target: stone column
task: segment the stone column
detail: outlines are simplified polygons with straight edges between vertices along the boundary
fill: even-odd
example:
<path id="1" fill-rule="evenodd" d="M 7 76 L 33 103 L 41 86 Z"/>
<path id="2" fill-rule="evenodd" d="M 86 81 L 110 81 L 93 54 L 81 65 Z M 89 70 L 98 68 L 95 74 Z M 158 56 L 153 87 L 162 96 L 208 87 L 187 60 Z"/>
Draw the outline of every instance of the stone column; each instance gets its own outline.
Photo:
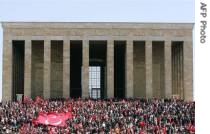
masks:
<path id="1" fill-rule="evenodd" d="M 181 90 L 180 88 L 181 92 L 180 90 L 181 93 L 181 96 L 184 100 L 184 91 L 183 82 L 184 84 L 183 78 L 184 74 L 183 73 L 183 59 L 184 61 L 183 56 L 183 47 L 181 47 L 180 50 L 180 58 L 181 56 L 180 61 L 181 61 L 180 64 L 181 64 L 180 71 L 180 76 L 181 74 L 180 79 L 180 84 Z"/>
<path id="2" fill-rule="evenodd" d="M 64 40 L 63 49 L 63 97 L 66 98 L 70 97 L 70 40 L 66 40 L 68 39 Z"/>
<path id="3" fill-rule="evenodd" d="M 177 85 L 177 49 L 175 46 L 174 51 L 174 94 L 172 95 L 177 95 L 178 93 L 178 92 L 177 88 L 178 90 Z"/>
<path id="4" fill-rule="evenodd" d="M 133 41 L 131 40 L 127 40 L 126 47 L 126 97 L 129 98 L 130 98 L 134 96 L 133 93 L 134 92 L 133 89 L 134 91 L 133 86 Z"/>
<path id="5" fill-rule="evenodd" d="M 89 96 L 89 44 L 88 42 L 90 41 L 86 40 L 83 40 L 82 49 L 82 98 L 88 98 Z"/>
<path id="6" fill-rule="evenodd" d="M 12 40 L 4 39 L 3 42 L 3 70 L 2 75 L 3 73 L 2 94 L 2 100 L 7 101 L 12 100 Z"/>
<path id="7" fill-rule="evenodd" d="M 146 97 L 148 98 L 152 98 L 153 96 L 153 88 L 152 83 L 153 85 L 152 78 L 152 41 L 146 41 L 145 50 L 145 56 L 146 54 L 145 58 L 146 74 Z"/>
<path id="8" fill-rule="evenodd" d="M 107 49 L 107 97 L 109 98 L 113 98 L 114 96 L 114 41 L 112 40 L 108 40 Z"/>
<path id="9" fill-rule="evenodd" d="M 193 100 L 193 53 L 192 42 L 190 41 L 184 41 L 183 48 L 183 56 L 184 60 L 183 64 L 184 70 L 183 69 L 184 77 L 184 99 L 187 100 Z"/>
<path id="10" fill-rule="evenodd" d="M 177 84 L 178 90 L 178 94 L 180 97 L 180 98 L 184 99 L 183 98 L 181 95 L 181 91 L 180 80 L 181 73 L 180 75 L 180 66 L 181 68 L 180 59 L 180 55 L 181 51 L 180 53 L 181 48 L 180 50 L 180 44 L 178 48 L 177 47 L 178 50 L 176 51 L 178 51 L 177 55 L 178 53 L 177 58 L 177 66 L 178 64 L 177 69 Z"/>
<path id="11" fill-rule="evenodd" d="M 24 95 L 28 97 L 31 97 L 31 62 L 32 58 L 31 60 L 32 50 L 32 45 L 31 40 L 25 40 L 25 54 L 24 59 L 25 57 L 24 66 Z"/>
<path id="12" fill-rule="evenodd" d="M 44 86 L 43 95 L 45 99 L 50 98 L 50 86 L 51 88 L 50 84 L 51 78 L 50 74 L 51 66 L 50 68 L 51 64 L 51 41 L 49 40 L 45 40 L 44 43 Z"/>
<path id="13" fill-rule="evenodd" d="M 171 59 L 172 61 L 171 45 L 171 41 L 165 41 L 164 48 L 164 65 L 165 81 L 164 85 L 165 89 L 165 97 L 167 98 L 171 98 L 172 96 L 172 64 L 170 63 L 172 63 Z"/>

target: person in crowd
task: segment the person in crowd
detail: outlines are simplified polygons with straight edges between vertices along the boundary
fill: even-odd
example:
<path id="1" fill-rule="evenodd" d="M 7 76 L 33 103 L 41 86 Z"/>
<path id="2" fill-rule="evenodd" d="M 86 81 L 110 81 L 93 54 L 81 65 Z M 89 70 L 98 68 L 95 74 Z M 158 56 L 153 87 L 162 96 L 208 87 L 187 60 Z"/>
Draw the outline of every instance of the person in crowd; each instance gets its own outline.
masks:
<path id="1" fill-rule="evenodd" d="M 80 134 L 86 133 L 87 134 L 157 134 L 165 134 L 194 133 L 195 117 L 195 102 L 187 102 L 183 100 L 173 99 L 155 99 L 157 98 L 149 99 L 99 99 L 96 100 L 92 99 L 62 99 L 44 100 L 40 98 L 34 100 L 28 99 L 22 102 L 18 101 L 12 102 L 13 101 L 3 102 L 0 103 L 0 133 L 13 134 L 35 134 L 39 133 L 46 134 L 69 134 L 73 133 Z M 57 126 L 53 126 L 42 124 L 38 124 L 34 125 L 33 120 L 37 118 L 40 112 L 48 112 L 53 111 L 58 113 L 61 112 L 65 112 L 69 111 L 70 109 L 72 113 L 72 118 L 67 119 L 64 127 Z M 71 106 L 71 109 L 68 107 Z"/>

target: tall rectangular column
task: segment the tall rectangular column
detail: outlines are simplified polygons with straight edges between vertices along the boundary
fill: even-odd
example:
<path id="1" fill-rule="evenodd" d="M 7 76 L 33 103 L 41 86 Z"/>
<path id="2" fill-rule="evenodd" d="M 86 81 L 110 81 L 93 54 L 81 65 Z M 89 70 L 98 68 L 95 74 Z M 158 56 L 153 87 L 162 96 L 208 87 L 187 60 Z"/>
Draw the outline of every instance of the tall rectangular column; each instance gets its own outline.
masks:
<path id="1" fill-rule="evenodd" d="M 2 75 L 3 73 L 2 90 L 2 100 L 7 101 L 12 100 L 12 40 L 4 39 L 3 42 L 3 70 Z"/>
<path id="2" fill-rule="evenodd" d="M 152 41 L 146 41 L 145 50 L 145 64 L 146 68 L 145 66 L 146 70 L 146 97 L 148 98 L 152 98 L 153 96 L 153 88 L 152 83 L 153 85 L 152 78 Z"/>
<path id="3" fill-rule="evenodd" d="M 170 63 L 172 63 L 171 59 L 172 61 L 171 45 L 171 41 L 165 41 L 164 46 L 164 69 L 165 79 L 164 77 L 165 81 L 164 85 L 165 91 L 165 97 L 167 98 L 171 98 L 172 96 L 172 64 Z"/>
<path id="4" fill-rule="evenodd" d="M 180 56 L 180 84 L 181 90 L 180 88 L 181 92 L 180 90 L 181 94 L 181 98 L 184 98 L 184 79 L 183 81 L 184 77 L 183 79 L 184 75 L 183 70 L 184 70 L 183 67 L 183 59 L 184 61 L 183 54 L 183 44 L 180 48 L 180 53 L 181 51 Z"/>
<path id="5" fill-rule="evenodd" d="M 114 41 L 112 40 L 108 40 L 107 47 L 107 97 L 109 98 L 113 98 L 114 96 Z"/>
<path id="6" fill-rule="evenodd" d="M 133 86 L 133 41 L 131 40 L 127 40 L 126 45 L 126 97 L 129 98 L 133 97 L 134 96 L 133 93 L 133 89 L 134 91 Z"/>
<path id="7" fill-rule="evenodd" d="M 63 50 L 63 97 L 66 98 L 70 97 L 70 41 L 66 39 L 65 41 L 64 39 Z"/>
<path id="8" fill-rule="evenodd" d="M 51 67 L 50 69 L 51 63 L 51 41 L 49 40 L 45 40 L 44 43 L 44 86 L 43 95 L 45 99 L 50 98 L 50 81 L 51 79 L 50 74 L 51 70 L 50 72 Z"/>
<path id="9" fill-rule="evenodd" d="M 24 63 L 24 95 L 28 97 L 31 97 L 31 61 L 32 49 L 32 45 L 31 40 L 25 40 L 25 54 L 24 58 L 25 56 Z"/>
<path id="10" fill-rule="evenodd" d="M 193 51 L 192 42 L 190 41 L 184 41 L 183 48 L 183 59 L 184 57 L 183 65 L 184 63 L 183 67 L 184 69 L 183 68 L 184 78 L 184 99 L 187 100 L 193 100 Z"/>
<path id="11" fill-rule="evenodd" d="M 88 42 L 90 41 L 86 40 L 83 40 L 82 47 L 82 98 L 88 98 L 89 96 L 89 44 Z"/>

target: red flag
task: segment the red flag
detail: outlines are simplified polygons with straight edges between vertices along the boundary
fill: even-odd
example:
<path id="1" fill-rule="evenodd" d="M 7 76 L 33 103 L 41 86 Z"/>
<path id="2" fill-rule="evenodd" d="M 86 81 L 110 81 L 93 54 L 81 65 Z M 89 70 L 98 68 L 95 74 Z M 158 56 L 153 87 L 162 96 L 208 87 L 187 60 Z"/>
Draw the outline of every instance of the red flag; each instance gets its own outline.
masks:
<path id="1" fill-rule="evenodd" d="M 64 126 L 66 125 L 65 121 L 69 118 L 72 118 L 72 116 L 71 112 L 68 112 L 64 113 L 66 112 L 60 113 L 50 112 L 46 113 L 44 112 L 40 112 L 38 117 L 33 122 L 33 124 L 37 125 L 38 124 L 42 124 L 56 126 Z"/>
<path id="2" fill-rule="evenodd" d="M 140 121 L 142 122 L 139 122 L 139 126 L 143 128 L 144 126 L 145 128 L 145 124 L 146 125 L 144 121 Z"/>
<path id="3" fill-rule="evenodd" d="M 195 132 L 195 126 L 190 124 L 189 124 L 186 129 L 189 131 L 194 132 Z"/>
<path id="4" fill-rule="evenodd" d="M 190 131 L 193 132 L 195 132 L 195 126 L 191 125 L 190 127 Z"/>
<path id="5" fill-rule="evenodd" d="M 146 134 L 146 132 L 142 130 L 141 131 L 140 129 L 139 134 Z"/>
<path id="6" fill-rule="evenodd" d="M 68 111 L 71 112 L 72 110 L 72 105 L 70 104 L 68 104 Z"/>
<path id="7" fill-rule="evenodd" d="M 166 127 L 164 127 L 162 128 L 163 134 L 167 134 L 166 129 Z"/>
<path id="8" fill-rule="evenodd" d="M 28 96 L 24 95 L 23 96 L 23 102 L 26 103 L 31 101 L 31 100 Z"/>
<path id="9" fill-rule="evenodd" d="M 38 95 L 35 99 L 35 103 L 42 103 L 44 100 L 39 96 Z"/>

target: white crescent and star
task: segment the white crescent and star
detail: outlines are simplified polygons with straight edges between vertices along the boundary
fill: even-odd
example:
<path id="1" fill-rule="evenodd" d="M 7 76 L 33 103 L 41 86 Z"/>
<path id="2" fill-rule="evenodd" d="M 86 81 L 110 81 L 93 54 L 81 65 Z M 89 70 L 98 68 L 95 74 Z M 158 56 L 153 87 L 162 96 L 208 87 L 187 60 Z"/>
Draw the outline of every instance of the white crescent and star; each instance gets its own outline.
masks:
<path id="1" fill-rule="evenodd" d="M 49 117 L 46 117 L 45 124 L 47 125 L 51 124 L 49 125 L 52 125 L 56 126 L 61 124 L 62 122 L 61 118 L 60 120 L 59 118 L 58 121 L 52 123 L 48 121 Z M 50 118 L 56 119 L 57 117 L 58 116 L 52 115 Z"/>
<path id="2" fill-rule="evenodd" d="M 55 125 L 56 126 L 61 124 L 62 122 L 62 120 L 60 118 L 57 122 L 51 123 L 51 125 Z"/>

